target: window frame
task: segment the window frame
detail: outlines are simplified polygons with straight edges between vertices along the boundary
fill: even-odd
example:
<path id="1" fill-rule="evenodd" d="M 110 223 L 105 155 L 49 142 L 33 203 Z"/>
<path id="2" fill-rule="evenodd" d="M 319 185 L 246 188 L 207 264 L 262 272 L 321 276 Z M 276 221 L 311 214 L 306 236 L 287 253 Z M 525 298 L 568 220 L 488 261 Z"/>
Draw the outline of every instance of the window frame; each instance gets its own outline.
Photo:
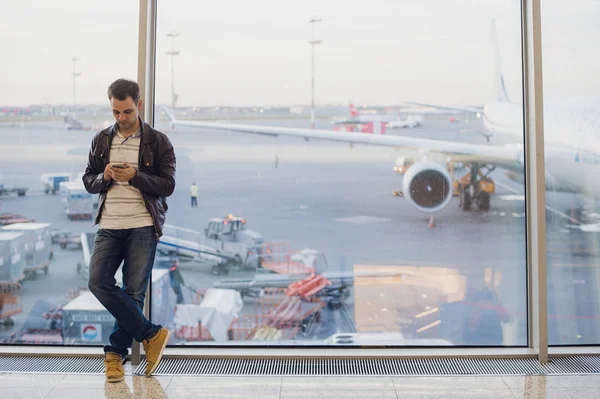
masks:
<path id="1" fill-rule="evenodd" d="M 541 0 L 521 0 L 521 30 L 525 148 L 525 180 L 527 215 L 527 302 L 528 346 L 524 348 L 407 348 L 390 349 L 372 348 L 351 349 L 309 348 L 303 349 L 282 347 L 278 348 L 208 347 L 197 348 L 181 347 L 168 347 L 164 354 L 175 357 L 202 357 L 245 356 L 264 358 L 281 356 L 308 357 L 441 357 L 533 357 L 545 364 L 548 360 L 548 324 L 547 301 L 545 195 L 544 150 L 541 14 Z M 155 74 L 157 18 L 157 0 L 139 0 L 138 80 L 142 93 L 144 105 L 141 115 L 150 125 L 154 125 L 155 102 Z M 0 345 L 0 354 L 49 355 L 101 355 L 96 347 L 73 347 Z M 600 346 L 584 347 L 553 347 L 550 353 L 562 355 L 588 353 L 600 353 Z M 132 364 L 139 364 L 141 356 L 139 343 L 135 342 L 132 348 Z M 147 317 L 151 317 L 150 310 L 151 290 L 149 288 L 144 311 Z"/>

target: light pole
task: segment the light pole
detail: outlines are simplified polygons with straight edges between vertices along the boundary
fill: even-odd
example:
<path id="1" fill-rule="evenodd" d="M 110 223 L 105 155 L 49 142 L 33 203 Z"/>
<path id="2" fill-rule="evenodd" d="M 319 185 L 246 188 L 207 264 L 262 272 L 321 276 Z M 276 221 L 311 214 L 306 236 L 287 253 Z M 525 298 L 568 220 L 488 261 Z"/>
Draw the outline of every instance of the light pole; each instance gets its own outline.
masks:
<path id="1" fill-rule="evenodd" d="M 73 82 L 73 112 L 75 112 L 76 104 L 76 78 L 82 74 L 78 72 L 76 72 L 76 65 L 75 67 L 76 62 L 80 60 L 81 59 L 75 56 L 72 58 L 73 68 L 72 76 Z"/>
<path id="2" fill-rule="evenodd" d="M 315 46 L 323 42 L 315 39 L 315 24 L 322 21 L 323 19 L 312 16 L 310 20 L 312 32 L 312 40 L 308 42 L 311 46 L 311 129 L 315 128 L 315 72 Z"/>
<path id="3" fill-rule="evenodd" d="M 179 36 L 181 33 L 176 33 L 172 31 L 166 35 L 170 38 L 170 51 L 164 52 L 171 57 L 171 87 L 172 99 L 171 107 L 174 111 L 177 100 L 177 96 L 175 92 L 174 83 L 174 60 L 175 56 L 179 54 L 179 51 L 174 51 L 174 41 L 175 37 Z"/>

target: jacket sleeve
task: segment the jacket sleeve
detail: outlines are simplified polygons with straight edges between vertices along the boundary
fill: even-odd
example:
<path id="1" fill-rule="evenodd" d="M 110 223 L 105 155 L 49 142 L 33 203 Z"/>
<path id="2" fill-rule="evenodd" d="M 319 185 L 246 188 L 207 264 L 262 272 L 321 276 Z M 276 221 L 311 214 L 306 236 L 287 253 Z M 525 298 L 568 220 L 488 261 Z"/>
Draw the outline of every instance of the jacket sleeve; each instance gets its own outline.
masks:
<path id="1" fill-rule="evenodd" d="M 92 194 L 96 194 L 108 191 L 113 181 L 112 179 L 105 183 L 103 176 L 104 168 L 104 164 L 100 161 L 99 157 L 96 153 L 97 142 L 99 138 L 97 135 L 92 141 L 91 147 L 89 152 L 88 161 L 85 172 L 82 178 L 82 180 L 87 191 Z"/>
<path id="2" fill-rule="evenodd" d="M 136 175 L 129 183 L 141 191 L 148 194 L 156 196 L 167 197 L 173 193 L 175 186 L 175 180 L 176 160 L 174 150 L 172 145 L 168 138 L 165 138 L 164 144 L 160 147 L 159 162 L 159 169 L 157 175 L 148 174 L 138 170 Z"/>

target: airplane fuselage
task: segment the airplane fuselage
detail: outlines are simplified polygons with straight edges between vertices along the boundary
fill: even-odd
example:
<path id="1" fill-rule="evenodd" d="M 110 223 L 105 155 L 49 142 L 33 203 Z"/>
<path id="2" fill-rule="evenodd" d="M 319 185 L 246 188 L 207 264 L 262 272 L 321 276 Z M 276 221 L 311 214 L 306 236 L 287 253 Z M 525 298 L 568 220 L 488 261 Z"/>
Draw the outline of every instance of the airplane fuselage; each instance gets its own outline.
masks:
<path id="1" fill-rule="evenodd" d="M 593 128 L 600 124 L 600 118 L 592 118 L 597 112 L 558 104 L 545 106 L 544 111 L 544 139 L 546 178 L 553 187 L 596 195 L 600 194 L 600 188 L 596 188 L 597 184 L 597 178 L 600 174 L 600 143 L 596 140 Z M 485 106 L 484 113 L 484 126 L 492 135 L 491 141 L 495 145 L 516 145 L 520 147 L 522 153 L 518 158 L 519 163 L 524 167 L 523 146 L 524 129 L 523 116 L 523 106 L 517 103 L 493 102 Z"/>

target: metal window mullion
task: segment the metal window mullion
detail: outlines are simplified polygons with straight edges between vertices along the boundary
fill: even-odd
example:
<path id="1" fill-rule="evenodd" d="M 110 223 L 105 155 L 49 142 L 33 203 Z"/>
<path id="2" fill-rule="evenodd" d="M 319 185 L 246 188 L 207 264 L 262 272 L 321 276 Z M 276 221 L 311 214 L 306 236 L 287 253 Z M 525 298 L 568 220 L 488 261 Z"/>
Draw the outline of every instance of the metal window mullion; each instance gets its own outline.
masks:
<path id="1" fill-rule="evenodd" d="M 522 27 L 524 103 L 525 149 L 525 174 L 527 201 L 527 238 L 528 270 L 528 317 L 529 347 L 535 351 L 541 363 L 548 363 L 547 269 L 546 254 L 546 203 L 545 170 L 543 94 L 541 16 L 541 0 L 522 0 Z"/>
<path id="2" fill-rule="evenodd" d="M 144 71 L 145 72 L 144 79 L 145 94 L 144 99 L 145 103 L 144 108 L 144 119 L 149 125 L 154 126 L 155 93 L 156 41 L 157 17 L 157 0 L 143 0 L 148 4 L 147 13 L 146 47 Z"/>
<path id="3" fill-rule="evenodd" d="M 140 87 L 141 96 L 143 101 L 143 107 L 139 114 L 141 118 L 151 125 L 153 125 L 154 91 L 155 46 L 156 20 L 156 0 L 140 0 L 139 5 L 138 57 L 137 81 Z M 141 352 L 139 342 L 134 341 L 132 345 L 131 362 L 134 365 L 139 365 L 141 361 Z M 144 306 L 144 315 L 148 318 L 150 317 L 151 289 L 151 281 L 149 281 Z"/>

